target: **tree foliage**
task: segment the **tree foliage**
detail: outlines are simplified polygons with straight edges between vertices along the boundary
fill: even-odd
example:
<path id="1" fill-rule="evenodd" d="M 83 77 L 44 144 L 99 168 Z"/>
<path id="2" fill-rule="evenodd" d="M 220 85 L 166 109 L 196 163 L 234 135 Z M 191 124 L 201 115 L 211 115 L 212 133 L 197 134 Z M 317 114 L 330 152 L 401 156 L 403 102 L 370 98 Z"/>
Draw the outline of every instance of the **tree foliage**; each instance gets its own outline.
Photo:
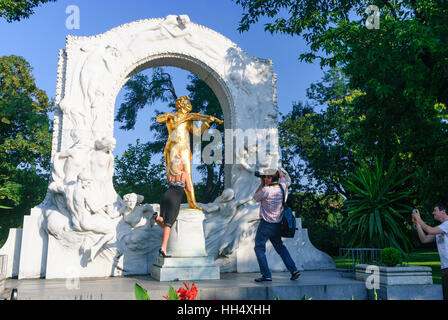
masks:
<path id="1" fill-rule="evenodd" d="M 435 202 L 448 202 L 448 185 L 443 177 L 448 176 L 448 108 L 448 0 L 405 0 L 401 1 L 375 0 L 367 2 L 359 0 L 234 0 L 245 9 L 238 29 L 242 32 L 249 30 L 251 25 L 263 20 L 266 31 L 304 37 L 309 49 L 299 53 L 299 60 L 311 63 L 318 61 L 326 73 L 322 81 L 311 85 L 307 93 L 310 102 L 294 104 L 292 111 L 283 116 L 280 126 L 280 142 L 282 149 L 283 163 L 290 167 L 295 183 L 295 191 L 324 193 L 329 196 L 333 193 L 338 193 L 350 200 L 355 196 L 354 190 L 345 188 L 341 182 L 353 174 L 359 162 L 371 163 L 375 157 L 383 160 L 385 165 L 396 159 L 396 170 L 413 176 L 413 180 L 407 180 L 401 188 L 416 191 L 406 204 L 412 204 L 430 210 Z M 380 20 L 379 29 L 366 28 L 366 21 L 370 14 L 365 11 L 370 4 L 379 7 Z M 370 220 L 359 224 L 358 233 L 353 233 L 359 241 L 371 235 Z M 399 241 L 397 235 L 404 233 L 404 224 L 399 223 L 392 226 L 397 228 L 394 240 L 404 247 L 406 240 Z M 369 211 L 370 215 L 375 217 L 375 211 Z M 384 241 L 374 245 L 387 245 Z"/>
<path id="2" fill-rule="evenodd" d="M 177 97 L 171 78 L 170 74 L 164 72 L 163 68 L 158 67 L 153 69 L 153 71 L 151 79 L 145 74 L 140 73 L 134 76 L 126 83 L 124 87 L 126 91 L 125 97 L 125 101 L 121 104 L 115 120 L 124 124 L 119 129 L 130 130 L 134 129 L 138 112 L 138 111 L 146 106 L 152 105 L 157 101 L 165 102 L 169 104 L 170 107 L 174 108 Z"/>
<path id="3" fill-rule="evenodd" d="M 28 18 L 34 13 L 34 9 L 41 4 L 50 2 L 54 2 L 57 0 L 0 0 L 0 18 L 4 18 L 7 22 L 18 21 L 24 18 Z"/>
<path id="4" fill-rule="evenodd" d="M 340 193 L 347 196 L 340 183 L 340 179 L 345 176 L 351 171 L 354 158 L 352 138 L 359 121 L 354 114 L 354 108 L 349 103 L 359 92 L 350 92 L 343 75 L 339 69 L 335 68 L 324 74 L 322 82 L 312 84 L 308 92 L 311 103 L 297 103 L 293 106 L 292 111 L 282 117 L 279 127 L 280 143 L 285 168 L 295 177 L 292 187 L 295 192 L 307 192 L 316 191 L 328 194 Z M 329 102 L 326 109 L 320 112 L 315 111 L 318 104 L 322 104 Z M 344 107 L 328 101 L 340 101 L 341 99 L 346 102 Z M 305 177 L 308 183 L 300 183 Z"/>
<path id="5" fill-rule="evenodd" d="M 313 111 L 298 106 L 286 117 L 288 130 L 292 130 L 293 122 L 301 126 L 301 137 L 296 150 L 305 144 L 305 150 L 300 153 L 306 156 L 305 162 L 311 164 L 312 176 L 318 180 L 324 177 L 327 185 L 332 184 L 337 176 L 342 176 L 351 170 L 354 158 L 371 158 L 375 155 L 388 161 L 398 154 L 398 165 L 407 169 L 409 173 L 416 172 L 416 182 L 418 186 L 418 200 L 429 206 L 434 202 L 447 200 L 448 186 L 437 178 L 448 174 L 448 163 L 445 156 L 448 146 L 447 132 L 448 128 L 448 1 L 390 1 L 378 0 L 367 3 L 357 0 L 316 1 L 312 0 L 272 0 L 266 1 L 236 0 L 245 10 L 238 30 L 246 31 L 261 18 L 266 19 L 265 29 L 269 32 L 303 36 L 309 46 L 309 51 L 300 53 L 301 61 L 313 62 L 317 58 L 328 73 L 339 68 L 345 80 L 341 82 L 334 77 L 330 86 L 325 80 L 311 87 L 309 97 L 317 103 L 312 105 Z M 365 26 L 367 5 L 376 5 L 380 10 L 380 28 L 370 30 Z M 329 170 L 321 169 L 325 160 L 331 161 Z M 320 113 L 315 111 L 318 104 L 323 105 L 327 110 Z M 310 141 L 319 142 L 314 149 Z M 287 141 L 290 149 L 294 141 Z M 342 163 L 333 163 L 340 157 Z M 324 161 L 318 161 L 323 156 Z"/>
<path id="6" fill-rule="evenodd" d="M 48 113 L 52 108 L 53 102 L 49 100 L 45 92 L 37 88 L 32 73 L 32 68 L 24 58 L 16 56 L 2 56 L 0 60 L 0 203 L 12 206 L 30 207 L 42 200 L 46 191 L 50 158 L 51 142 L 51 131 Z"/>
<path id="7" fill-rule="evenodd" d="M 347 246 L 349 232 L 342 225 L 343 220 L 346 218 L 347 214 L 341 211 L 343 200 L 342 196 L 338 194 L 318 194 L 311 191 L 298 193 L 293 192 L 288 195 L 288 205 L 295 210 L 296 216 L 301 218 L 302 227 L 308 230 L 310 241 L 320 250 L 332 255 L 338 255 L 339 248 Z"/>

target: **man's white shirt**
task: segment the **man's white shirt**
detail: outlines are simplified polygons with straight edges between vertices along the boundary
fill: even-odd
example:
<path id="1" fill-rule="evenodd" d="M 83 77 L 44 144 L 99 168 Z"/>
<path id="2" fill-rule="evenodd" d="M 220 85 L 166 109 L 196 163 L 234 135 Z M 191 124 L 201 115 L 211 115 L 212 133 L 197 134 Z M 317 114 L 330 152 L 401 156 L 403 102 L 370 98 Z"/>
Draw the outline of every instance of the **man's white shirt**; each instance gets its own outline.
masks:
<path id="1" fill-rule="evenodd" d="M 441 262 L 441 269 L 448 268 L 448 221 L 444 222 L 438 226 L 444 233 L 442 234 L 436 234 L 436 242 Z"/>

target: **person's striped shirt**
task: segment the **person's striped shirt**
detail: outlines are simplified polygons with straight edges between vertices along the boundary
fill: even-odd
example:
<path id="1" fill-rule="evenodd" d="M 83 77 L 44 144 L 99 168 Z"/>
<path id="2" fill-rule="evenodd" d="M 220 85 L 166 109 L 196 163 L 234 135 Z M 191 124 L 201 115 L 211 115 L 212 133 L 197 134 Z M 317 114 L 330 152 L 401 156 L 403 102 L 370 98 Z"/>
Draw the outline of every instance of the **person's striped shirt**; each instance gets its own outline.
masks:
<path id="1" fill-rule="evenodd" d="M 283 195 L 279 185 L 276 185 L 269 186 L 265 186 L 255 193 L 254 200 L 258 202 L 261 202 L 260 207 L 260 217 L 264 220 L 269 223 L 277 223 L 281 222 L 282 216 L 282 211 Z M 283 177 L 279 179 L 278 183 L 281 184 L 286 195 L 287 190 L 286 185 L 286 179 Z"/>

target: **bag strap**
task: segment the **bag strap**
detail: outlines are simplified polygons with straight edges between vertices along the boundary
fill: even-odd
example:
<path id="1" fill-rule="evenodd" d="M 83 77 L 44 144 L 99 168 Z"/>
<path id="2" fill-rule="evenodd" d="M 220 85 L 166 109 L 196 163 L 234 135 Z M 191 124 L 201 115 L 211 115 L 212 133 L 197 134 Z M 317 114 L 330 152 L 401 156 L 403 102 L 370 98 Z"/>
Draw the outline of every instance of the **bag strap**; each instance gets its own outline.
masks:
<path id="1" fill-rule="evenodd" d="M 286 208 L 285 198 L 286 198 L 284 190 L 281 184 L 279 184 L 281 191 L 282 191 L 283 201 L 282 200 L 283 209 L 287 209 Z"/>

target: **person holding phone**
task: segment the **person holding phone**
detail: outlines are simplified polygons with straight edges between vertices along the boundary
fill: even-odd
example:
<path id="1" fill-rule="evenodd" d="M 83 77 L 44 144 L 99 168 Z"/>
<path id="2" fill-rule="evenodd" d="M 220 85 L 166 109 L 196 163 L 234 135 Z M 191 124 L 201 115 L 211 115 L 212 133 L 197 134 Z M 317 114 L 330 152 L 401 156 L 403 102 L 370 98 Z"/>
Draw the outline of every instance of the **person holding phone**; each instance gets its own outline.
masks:
<path id="1" fill-rule="evenodd" d="M 414 209 L 412 213 L 412 219 L 415 225 L 419 238 L 422 243 L 428 243 L 436 241 L 437 247 L 441 261 L 442 279 L 443 299 L 448 301 L 448 222 L 447 207 L 443 204 L 435 204 L 433 211 L 433 216 L 435 220 L 442 223 L 435 227 L 428 226 L 422 219 L 418 210 Z"/>

